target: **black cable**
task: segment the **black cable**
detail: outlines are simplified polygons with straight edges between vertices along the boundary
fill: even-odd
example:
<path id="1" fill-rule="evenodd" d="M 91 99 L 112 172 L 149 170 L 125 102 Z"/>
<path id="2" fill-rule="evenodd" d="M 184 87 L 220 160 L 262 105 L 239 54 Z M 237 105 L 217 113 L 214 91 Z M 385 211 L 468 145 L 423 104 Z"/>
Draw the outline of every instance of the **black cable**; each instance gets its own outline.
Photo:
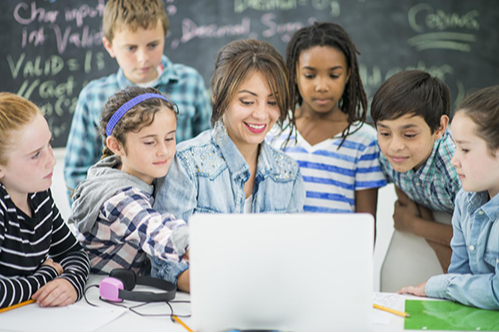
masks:
<path id="1" fill-rule="evenodd" d="M 169 303 L 181 303 L 190 304 L 190 300 L 180 300 L 164 301 L 170 309 L 170 314 L 146 314 L 138 312 L 136 309 L 143 306 L 152 303 L 150 302 L 146 302 L 136 305 L 128 307 L 128 306 L 107 300 L 100 296 L 99 295 L 99 300 L 115 306 L 121 307 L 126 309 L 140 316 L 147 317 L 164 317 L 169 316 L 173 322 L 174 321 L 173 316 L 176 316 L 180 318 L 187 318 L 191 317 L 191 314 L 185 315 L 181 315 L 175 314 L 172 305 Z M 94 287 L 98 287 L 100 286 L 95 284 L 89 286 L 85 288 L 84 292 L 84 296 L 86 303 L 94 307 L 100 307 L 95 304 L 90 302 L 87 297 L 87 292 L 90 288 Z"/>
<path id="2" fill-rule="evenodd" d="M 93 284 L 95 285 L 90 285 L 86 288 L 85 288 L 84 292 L 84 296 L 85 300 L 87 303 L 88 304 L 94 307 L 98 307 L 97 305 L 92 303 L 87 299 L 87 294 L 86 296 L 88 289 L 89 289 L 93 287 L 99 287 L 99 285 Z"/>
<path id="3" fill-rule="evenodd" d="M 191 303 L 190 300 L 173 300 L 169 302 L 172 303 L 182 303 L 189 304 Z M 180 318 L 190 318 L 191 316 L 191 314 L 186 315 L 182 315 L 174 314 L 172 310 L 172 316 L 174 315 Z"/>
<path id="4" fill-rule="evenodd" d="M 161 317 L 172 316 L 173 314 L 173 309 L 171 305 L 167 302 L 165 300 L 165 302 L 168 306 L 170 309 L 170 314 L 146 314 L 136 311 L 136 309 L 145 305 L 149 303 L 145 303 L 129 307 L 129 310 L 140 316 L 147 317 Z"/>

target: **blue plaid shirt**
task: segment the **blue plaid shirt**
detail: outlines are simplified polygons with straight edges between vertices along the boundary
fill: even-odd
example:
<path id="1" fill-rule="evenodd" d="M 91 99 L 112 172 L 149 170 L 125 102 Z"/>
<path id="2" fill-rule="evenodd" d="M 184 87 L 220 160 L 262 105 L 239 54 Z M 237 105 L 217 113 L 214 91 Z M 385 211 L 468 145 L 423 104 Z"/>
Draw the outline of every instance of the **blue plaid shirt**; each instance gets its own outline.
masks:
<path id="1" fill-rule="evenodd" d="M 444 134 L 441 139 L 435 141 L 432 153 L 426 161 L 417 171 L 411 170 L 404 173 L 396 172 L 380 150 L 378 144 L 379 160 L 388 183 L 392 182 L 404 192 L 412 200 L 434 211 L 446 212 L 452 214 L 454 207 L 454 203 L 455 197 L 461 188 L 461 184 L 457 173 L 450 162 L 455 150 L 455 145 L 452 139 L 451 133 L 447 130 Z"/>
<path id="2" fill-rule="evenodd" d="M 144 273 L 148 266 L 147 262 L 148 258 L 157 258 L 157 260 L 178 262 L 185 253 L 186 248 L 177 248 L 179 244 L 175 243 L 173 233 L 182 234 L 188 233 L 187 224 L 182 220 L 177 219 L 172 215 L 168 213 L 161 214 L 152 208 L 154 200 L 151 195 L 133 187 L 129 187 L 119 191 L 101 206 L 98 218 L 90 232 L 78 233 L 78 239 L 81 245 L 87 252 L 90 258 L 91 273 L 98 274 L 107 274 L 115 268 L 131 269 L 140 274 Z M 180 239 L 178 235 L 176 239 Z"/>
<path id="3" fill-rule="evenodd" d="M 108 98 L 118 91 L 134 84 L 126 78 L 121 68 L 117 73 L 92 81 L 81 91 L 73 118 L 66 148 L 66 154 L 64 164 L 64 175 L 67 187 L 73 189 L 86 178 L 88 169 L 100 159 L 103 148 L 103 143 L 99 131 L 99 124 L 102 110 Z M 203 79 L 195 69 L 179 64 L 172 63 L 167 57 L 162 56 L 163 73 L 159 78 L 155 88 L 168 96 L 179 108 L 176 137 L 177 143 L 189 139 L 210 128 L 211 104 Z"/>

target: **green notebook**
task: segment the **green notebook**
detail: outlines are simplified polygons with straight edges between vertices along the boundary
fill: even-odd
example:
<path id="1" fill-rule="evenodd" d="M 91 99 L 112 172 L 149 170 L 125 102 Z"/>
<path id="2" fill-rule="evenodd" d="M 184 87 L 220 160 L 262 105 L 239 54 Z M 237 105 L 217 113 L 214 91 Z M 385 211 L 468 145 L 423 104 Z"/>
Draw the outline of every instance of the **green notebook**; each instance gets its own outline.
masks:
<path id="1" fill-rule="evenodd" d="M 405 318 L 404 329 L 409 330 L 433 330 L 476 331 L 499 331 L 499 311 L 487 310 L 479 309 L 447 301 L 433 301 L 405 300 L 405 312 L 410 314 L 410 318 Z"/>

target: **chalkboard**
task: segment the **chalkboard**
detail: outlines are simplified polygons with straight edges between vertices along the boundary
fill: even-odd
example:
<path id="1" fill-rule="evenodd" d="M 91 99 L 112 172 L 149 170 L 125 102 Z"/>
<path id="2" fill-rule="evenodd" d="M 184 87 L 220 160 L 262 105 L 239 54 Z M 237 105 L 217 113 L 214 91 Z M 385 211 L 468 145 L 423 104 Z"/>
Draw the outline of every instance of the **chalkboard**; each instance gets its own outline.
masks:
<path id="1" fill-rule="evenodd" d="M 359 59 L 362 78 L 369 100 L 386 78 L 403 69 L 423 69 L 441 78 L 450 86 L 454 106 L 468 91 L 499 83 L 499 7 L 495 0 L 436 0 L 430 1 L 376 0 L 164 0 L 170 19 L 170 31 L 166 40 L 165 54 L 174 62 L 179 62 L 194 67 L 203 75 L 208 87 L 217 53 L 222 46 L 233 40 L 245 38 L 257 38 L 271 43 L 284 55 L 286 45 L 294 31 L 315 21 L 332 21 L 340 24 L 347 30 L 362 54 Z M 79 92 L 90 80 L 115 72 L 118 68 L 116 62 L 105 51 L 102 45 L 101 23 L 105 0 L 5 0 L 0 2 L 0 59 L 0 90 L 13 92 L 31 99 L 45 111 L 55 140 L 54 147 L 64 147 Z"/>

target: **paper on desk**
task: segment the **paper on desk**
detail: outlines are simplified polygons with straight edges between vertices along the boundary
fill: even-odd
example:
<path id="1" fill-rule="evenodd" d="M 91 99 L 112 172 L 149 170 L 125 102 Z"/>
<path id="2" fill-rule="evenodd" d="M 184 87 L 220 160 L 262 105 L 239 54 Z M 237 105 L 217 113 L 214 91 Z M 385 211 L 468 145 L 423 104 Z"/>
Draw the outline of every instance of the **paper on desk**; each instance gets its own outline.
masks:
<path id="1" fill-rule="evenodd" d="M 374 292 L 373 303 L 396 310 L 404 311 L 404 298 L 398 294 L 388 293 L 384 293 Z M 372 319 L 372 324 L 376 324 L 389 325 L 394 315 L 385 311 L 379 310 L 373 308 Z"/>
<path id="2" fill-rule="evenodd" d="M 0 331 L 39 331 L 43 332 L 48 331 L 96 331 L 101 327 L 113 321 L 126 312 L 126 309 L 120 308 L 105 308 L 103 307 L 95 308 L 84 305 L 74 304 L 67 307 L 55 307 L 41 308 L 36 303 L 12 310 L 0 314 Z"/>
<path id="3" fill-rule="evenodd" d="M 403 312 L 404 310 L 404 302 L 405 298 L 400 295 L 395 293 L 385 293 L 375 292 L 374 295 L 373 303 L 386 307 Z"/>

